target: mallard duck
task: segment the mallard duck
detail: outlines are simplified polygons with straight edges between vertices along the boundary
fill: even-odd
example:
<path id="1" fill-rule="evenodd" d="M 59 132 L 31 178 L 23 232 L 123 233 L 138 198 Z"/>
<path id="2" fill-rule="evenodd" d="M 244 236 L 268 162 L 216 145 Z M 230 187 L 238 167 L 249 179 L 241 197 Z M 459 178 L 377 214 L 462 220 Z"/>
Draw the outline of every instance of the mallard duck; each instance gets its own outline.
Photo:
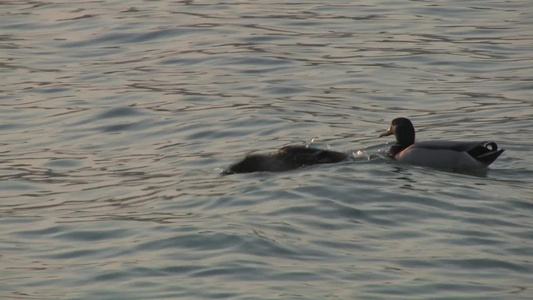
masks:
<path id="1" fill-rule="evenodd" d="M 268 154 L 254 154 L 248 155 L 241 161 L 231 166 L 226 170 L 222 171 L 223 175 L 239 173 L 247 173 L 264 171 L 269 172 L 279 172 L 291 170 L 306 166 L 318 164 L 336 163 L 347 159 L 349 155 L 345 153 L 302 146 L 287 146 Z"/>
<path id="2" fill-rule="evenodd" d="M 488 141 L 480 142 L 454 141 L 431 141 L 415 143 L 415 128 L 410 120 L 402 117 L 394 119 L 387 131 L 379 135 L 379 137 L 394 135 L 396 139 L 396 143 L 388 150 L 387 155 L 393 159 L 403 163 L 439 168 L 452 169 L 462 169 L 483 168 L 487 167 L 492 163 L 503 153 L 505 149 L 498 149 L 497 143 Z"/>

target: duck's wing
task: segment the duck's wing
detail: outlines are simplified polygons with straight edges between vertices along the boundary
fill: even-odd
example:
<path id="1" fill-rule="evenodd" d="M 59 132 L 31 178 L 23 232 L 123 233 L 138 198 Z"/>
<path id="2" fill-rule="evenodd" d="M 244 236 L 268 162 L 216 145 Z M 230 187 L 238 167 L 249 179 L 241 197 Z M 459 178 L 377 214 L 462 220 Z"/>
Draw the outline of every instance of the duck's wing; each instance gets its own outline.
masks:
<path id="1" fill-rule="evenodd" d="M 428 150 L 439 151 L 437 156 L 448 158 L 451 160 L 463 161 L 465 165 L 468 158 L 470 158 L 476 161 L 483 166 L 488 166 L 498 158 L 505 150 L 503 149 L 498 149 L 497 143 L 486 141 L 481 142 L 477 141 L 476 142 L 456 141 L 429 141 L 427 142 L 423 142 L 417 143 L 411 146 L 412 150 Z M 438 152 L 434 152 L 431 154 L 435 154 Z"/>
<path id="2" fill-rule="evenodd" d="M 489 142 L 473 141 L 475 142 L 459 141 L 427 141 L 425 142 L 420 142 L 416 143 L 411 147 L 416 148 L 422 148 L 434 150 L 448 150 L 460 152 L 466 152 L 470 151 L 475 148 L 483 145 Z"/>

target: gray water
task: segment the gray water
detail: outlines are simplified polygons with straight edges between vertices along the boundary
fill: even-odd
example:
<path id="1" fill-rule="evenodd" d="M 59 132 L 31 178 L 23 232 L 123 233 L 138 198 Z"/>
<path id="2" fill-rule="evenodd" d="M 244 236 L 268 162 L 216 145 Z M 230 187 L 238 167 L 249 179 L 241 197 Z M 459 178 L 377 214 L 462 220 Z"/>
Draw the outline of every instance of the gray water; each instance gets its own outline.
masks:
<path id="1" fill-rule="evenodd" d="M 19 1 L 1 1 L 0 7 L 0 299 L 533 299 L 533 92 L 533 1 L 518 1 L 168 1 Z M 486 172 L 465 174 L 398 164 L 381 156 L 394 139 L 376 137 L 399 115 L 413 119 L 419 140 L 492 140 L 507 150 Z M 218 172 L 251 152 L 266 153 L 286 145 L 308 145 L 353 153 L 354 159 L 336 164 L 315 166 L 282 173 L 261 173 L 221 176 Z"/>

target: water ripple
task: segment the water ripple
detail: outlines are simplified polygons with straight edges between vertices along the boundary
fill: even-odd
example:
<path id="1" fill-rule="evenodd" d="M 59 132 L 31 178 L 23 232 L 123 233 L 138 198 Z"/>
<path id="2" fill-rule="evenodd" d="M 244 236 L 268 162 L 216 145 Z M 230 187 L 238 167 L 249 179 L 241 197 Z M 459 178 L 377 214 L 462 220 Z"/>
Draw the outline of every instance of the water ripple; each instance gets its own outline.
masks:
<path id="1" fill-rule="evenodd" d="M 530 292 L 533 251 L 531 141 L 531 71 L 532 52 L 529 3 L 494 0 L 447 3 L 411 1 L 381 3 L 338 1 L 324 3 L 265 1 L 257 2 L 155 1 L 78 2 L 4 1 L 0 6 L 0 68 L 2 72 L 0 103 L 0 269 L 0 299 L 38 299 L 525 299 Z M 417 139 L 493 140 L 507 150 L 486 172 L 461 174 L 397 164 L 382 156 L 393 141 L 375 138 L 397 116 L 411 117 L 417 128 Z M 249 153 L 267 153 L 293 143 L 352 153 L 353 159 L 338 164 L 315 166 L 282 173 L 262 173 L 220 176 L 219 171 Z"/>

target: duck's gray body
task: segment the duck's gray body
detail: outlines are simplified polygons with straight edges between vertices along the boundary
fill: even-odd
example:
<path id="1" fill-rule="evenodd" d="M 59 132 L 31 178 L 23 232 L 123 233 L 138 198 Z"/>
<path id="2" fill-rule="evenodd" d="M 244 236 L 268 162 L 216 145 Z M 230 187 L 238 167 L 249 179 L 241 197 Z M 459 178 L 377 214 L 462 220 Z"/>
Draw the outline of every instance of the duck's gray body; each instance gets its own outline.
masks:
<path id="1" fill-rule="evenodd" d="M 415 132 L 414 127 L 409 119 L 405 118 L 398 118 L 393 120 L 391 125 L 387 131 L 379 136 L 395 135 L 397 143 L 390 148 L 388 152 L 388 156 L 400 162 L 416 165 L 458 170 L 461 169 L 470 169 L 483 168 L 487 167 L 499 157 L 503 153 L 504 149 L 499 149 L 496 143 L 490 142 L 445 141 L 432 141 L 415 143 Z"/>
<path id="2" fill-rule="evenodd" d="M 393 158 L 400 162 L 409 164 L 439 168 L 458 169 L 467 169 L 484 168 L 491 164 L 504 150 L 495 148 L 486 148 L 493 147 L 497 144 L 489 142 L 467 142 L 445 141 L 431 141 L 425 142 L 415 143 L 404 150 L 396 154 Z M 475 154 L 478 150 L 478 155 Z"/>

